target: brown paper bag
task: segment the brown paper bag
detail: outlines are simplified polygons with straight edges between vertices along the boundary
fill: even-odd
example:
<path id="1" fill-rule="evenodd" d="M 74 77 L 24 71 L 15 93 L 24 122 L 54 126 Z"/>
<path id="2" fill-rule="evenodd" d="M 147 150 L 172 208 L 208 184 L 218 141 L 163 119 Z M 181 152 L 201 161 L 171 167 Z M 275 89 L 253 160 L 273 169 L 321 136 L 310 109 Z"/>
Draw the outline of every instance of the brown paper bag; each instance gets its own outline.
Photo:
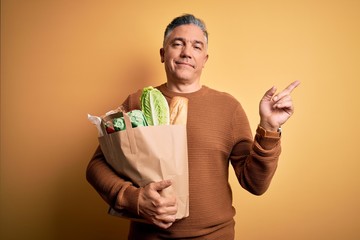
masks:
<path id="1" fill-rule="evenodd" d="M 167 179 L 171 179 L 173 183 L 170 187 L 163 190 L 160 194 L 175 194 L 177 200 L 178 210 L 176 218 L 179 219 L 189 216 L 189 200 L 188 177 L 188 159 L 187 144 L 186 125 L 171 125 L 149 126 L 132 128 L 130 120 L 126 113 L 123 114 L 125 120 L 126 130 L 116 132 L 99 137 L 99 143 L 107 161 L 118 174 L 130 179 L 136 186 L 143 187 L 149 183 Z M 131 218 L 133 220 L 138 220 L 134 217 L 125 212 L 120 212 L 110 208 L 109 213 L 114 215 Z"/>

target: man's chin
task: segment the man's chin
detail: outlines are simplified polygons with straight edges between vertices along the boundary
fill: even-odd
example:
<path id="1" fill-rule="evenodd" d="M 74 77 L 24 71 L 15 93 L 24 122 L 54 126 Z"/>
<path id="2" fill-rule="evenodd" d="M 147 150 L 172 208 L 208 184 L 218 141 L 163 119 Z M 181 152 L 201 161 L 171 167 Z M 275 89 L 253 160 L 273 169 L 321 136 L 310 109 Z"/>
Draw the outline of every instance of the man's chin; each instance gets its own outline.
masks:
<path id="1" fill-rule="evenodd" d="M 186 71 L 187 70 L 183 71 L 177 72 L 176 77 L 178 79 L 186 81 L 190 81 L 195 79 L 195 77 L 193 73 L 194 72 Z"/>
<path id="2" fill-rule="evenodd" d="M 190 83 L 195 81 L 194 78 L 195 77 L 185 76 L 181 75 L 183 76 L 177 76 L 176 78 L 178 82 Z"/>

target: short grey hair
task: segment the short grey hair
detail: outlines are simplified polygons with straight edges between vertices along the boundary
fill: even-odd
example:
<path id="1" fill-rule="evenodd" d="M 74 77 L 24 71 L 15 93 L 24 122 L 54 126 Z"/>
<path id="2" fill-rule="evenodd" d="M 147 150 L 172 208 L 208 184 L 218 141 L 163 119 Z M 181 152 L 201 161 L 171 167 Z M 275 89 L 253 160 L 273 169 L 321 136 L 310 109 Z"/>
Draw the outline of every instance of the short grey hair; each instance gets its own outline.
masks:
<path id="1" fill-rule="evenodd" d="M 164 37 L 163 44 L 165 44 L 165 41 L 166 39 L 175 28 L 182 25 L 193 24 L 199 27 L 203 32 L 206 39 L 206 43 L 208 43 L 208 34 L 205 23 L 200 19 L 191 14 L 185 14 L 183 15 L 182 15 L 173 19 L 171 23 L 167 26 L 164 33 Z"/>

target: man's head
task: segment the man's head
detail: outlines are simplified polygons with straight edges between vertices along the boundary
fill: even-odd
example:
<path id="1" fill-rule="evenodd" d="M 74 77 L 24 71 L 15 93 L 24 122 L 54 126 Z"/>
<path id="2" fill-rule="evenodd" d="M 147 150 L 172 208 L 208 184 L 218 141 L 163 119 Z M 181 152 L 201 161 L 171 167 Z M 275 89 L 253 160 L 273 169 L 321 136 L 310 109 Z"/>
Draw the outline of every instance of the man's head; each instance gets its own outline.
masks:
<path id="1" fill-rule="evenodd" d="M 181 86 L 190 86 L 191 90 L 197 90 L 200 86 L 200 77 L 204 66 L 208 58 L 207 50 L 208 34 L 204 23 L 192 15 L 184 15 L 174 19 L 166 28 L 164 36 L 163 48 L 160 49 L 161 60 L 164 64 L 167 77 L 168 86 L 179 88 Z"/>
<path id="2" fill-rule="evenodd" d="M 208 34 L 205 23 L 200 19 L 191 14 L 187 14 L 174 18 L 171 23 L 166 27 L 164 34 L 164 39 L 163 43 L 165 44 L 165 42 L 167 39 L 167 38 L 169 35 L 173 30 L 175 28 L 182 25 L 192 24 L 198 26 L 203 32 L 206 39 L 206 43 L 208 43 Z"/>

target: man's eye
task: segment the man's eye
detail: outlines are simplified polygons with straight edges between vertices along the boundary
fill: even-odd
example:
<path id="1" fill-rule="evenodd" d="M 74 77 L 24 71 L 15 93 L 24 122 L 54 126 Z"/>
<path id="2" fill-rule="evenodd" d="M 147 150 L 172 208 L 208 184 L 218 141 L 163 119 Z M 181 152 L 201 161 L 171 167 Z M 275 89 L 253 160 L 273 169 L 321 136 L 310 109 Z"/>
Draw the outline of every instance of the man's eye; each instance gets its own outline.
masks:
<path id="1" fill-rule="evenodd" d="M 202 47 L 200 46 L 195 45 L 194 48 L 198 50 L 202 50 Z"/>
<path id="2" fill-rule="evenodd" d="M 176 47 L 184 45 L 180 42 L 175 42 L 171 45 L 175 47 Z"/>

